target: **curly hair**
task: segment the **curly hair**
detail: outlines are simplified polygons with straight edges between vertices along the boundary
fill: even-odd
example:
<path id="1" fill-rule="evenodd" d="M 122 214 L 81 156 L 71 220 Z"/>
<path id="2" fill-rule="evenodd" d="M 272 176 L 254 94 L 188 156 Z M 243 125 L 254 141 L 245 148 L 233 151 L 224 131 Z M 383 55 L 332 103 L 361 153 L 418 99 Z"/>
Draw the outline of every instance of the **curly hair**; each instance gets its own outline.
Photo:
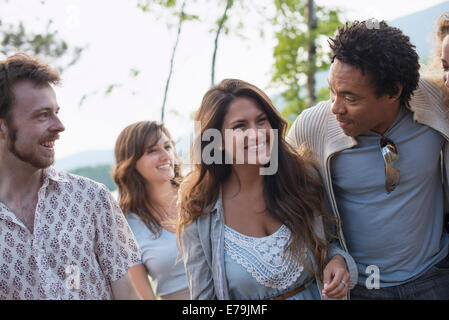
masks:
<path id="1" fill-rule="evenodd" d="M 60 77 L 58 71 L 43 63 L 36 58 L 28 55 L 22 52 L 19 52 L 9 57 L 5 60 L 0 62 L 0 118 L 8 120 L 9 112 L 13 103 L 14 99 L 12 88 L 14 84 L 21 80 L 31 80 L 35 85 L 39 86 L 47 84 L 58 84 L 60 81 Z"/>
<path id="2" fill-rule="evenodd" d="M 390 26 L 384 21 L 374 24 L 372 19 L 360 22 L 356 21 L 339 28 L 335 38 L 329 38 L 328 42 L 332 51 L 332 62 L 336 59 L 351 65 L 360 70 L 364 75 L 368 73 L 374 86 L 377 97 L 387 94 L 391 97 L 397 94 L 402 85 L 402 91 L 399 98 L 401 104 L 408 105 L 412 95 L 413 91 L 417 88 L 419 79 L 419 59 L 414 46 L 410 41 L 409 37 L 403 34 L 401 30 Z"/>

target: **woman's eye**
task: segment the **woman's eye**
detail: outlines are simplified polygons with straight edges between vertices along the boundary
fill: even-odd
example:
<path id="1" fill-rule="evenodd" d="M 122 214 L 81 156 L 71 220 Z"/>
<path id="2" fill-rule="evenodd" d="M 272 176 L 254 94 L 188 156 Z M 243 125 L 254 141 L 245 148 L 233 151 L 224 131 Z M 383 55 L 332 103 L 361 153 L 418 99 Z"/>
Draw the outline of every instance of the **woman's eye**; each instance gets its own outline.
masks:
<path id="1" fill-rule="evenodd" d="M 173 147 L 171 145 L 167 145 L 165 148 L 167 150 L 169 150 Z"/>
<path id="2" fill-rule="evenodd" d="M 262 123 L 268 119 L 265 118 L 261 118 L 260 120 L 259 118 L 259 123 Z"/>

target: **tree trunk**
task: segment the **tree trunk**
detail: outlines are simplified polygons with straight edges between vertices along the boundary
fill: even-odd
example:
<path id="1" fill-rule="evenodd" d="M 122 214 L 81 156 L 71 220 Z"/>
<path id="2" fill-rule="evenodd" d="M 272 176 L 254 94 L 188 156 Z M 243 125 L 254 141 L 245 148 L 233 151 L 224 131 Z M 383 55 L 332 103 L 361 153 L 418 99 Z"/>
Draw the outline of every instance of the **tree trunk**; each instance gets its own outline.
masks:
<path id="1" fill-rule="evenodd" d="M 218 39 L 219 37 L 227 17 L 228 10 L 232 7 L 234 0 L 227 0 L 226 7 L 222 17 L 219 24 L 216 35 L 214 43 L 214 48 L 212 60 L 211 79 L 211 85 L 214 85 L 215 81 L 215 69 L 216 55 L 218 47 Z"/>
<path id="2" fill-rule="evenodd" d="M 312 106 L 316 104 L 315 83 L 315 79 L 316 65 L 315 67 L 316 59 L 316 55 L 315 32 L 317 28 L 316 10 L 315 5 L 313 0 L 307 0 L 306 10 L 305 15 L 307 25 L 308 33 L 308 38 L 309 38 L 307 51 L 308 53 L 308 58 L 307 81 L 307 86 L 306 107 Z"/>
<path id="3" fill-rule="evenodd" d="M 185 13 L 184 9 L 186 4 L 185 0 L 182 5 L 181 11 L 178 24 L 177 35 L 175 43 L 172 52 L 170 63 L 169 74 L 167 79 L 165 88 L 163 101 L 161 111 L 161 122 L 163 122 L 164 121 L 164 117 L 166 101 L 168 92 L 169 84 L 172 76 L 174 59 L 176 51 L 180 36 L 182 24 L 184 20 Z"/>

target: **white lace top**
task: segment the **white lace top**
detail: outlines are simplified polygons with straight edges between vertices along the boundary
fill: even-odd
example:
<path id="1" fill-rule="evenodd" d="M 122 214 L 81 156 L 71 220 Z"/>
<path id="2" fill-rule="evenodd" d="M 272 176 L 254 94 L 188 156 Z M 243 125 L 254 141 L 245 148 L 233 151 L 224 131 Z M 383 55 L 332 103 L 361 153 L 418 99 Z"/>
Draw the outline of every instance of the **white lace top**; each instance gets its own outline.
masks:
<path id="1" fill-rule="evenodd" d="M 264 299 L 273 296 L 279 295 L 292 290 L 311 280 L 313 278 L 296 259 L 291 258 L 289 251 L 283 253 L 291 234 L 289 229 L 283 225 L 274 233 L 266 237 L 261 238 L 244 235 L 225 225 L 224 232 L 225 267 L 231 295 L 236 299 Z M 315 297 L 315 292 L 304 293 L 308 296 L 303 298 L 311 299 Z M 309 251 L 303 251 L 304 254 Z"/>
<path id="2" fill-rule="evenodd" d="M 284 224 L 274 233 L 266 237 L 261 238 L 248 236 L 242 234 L 225 225 L 225 251 L 234 261 L 243 266 L 252 277 L 259 283 L 265 286 L 281 290 L 289 287 L 297 280 L 304 268 L 294 259 L 290 259 L 288 252 L 284 253 L 284 249 L 287 244 L 290 237 L 290 231 Z"/>

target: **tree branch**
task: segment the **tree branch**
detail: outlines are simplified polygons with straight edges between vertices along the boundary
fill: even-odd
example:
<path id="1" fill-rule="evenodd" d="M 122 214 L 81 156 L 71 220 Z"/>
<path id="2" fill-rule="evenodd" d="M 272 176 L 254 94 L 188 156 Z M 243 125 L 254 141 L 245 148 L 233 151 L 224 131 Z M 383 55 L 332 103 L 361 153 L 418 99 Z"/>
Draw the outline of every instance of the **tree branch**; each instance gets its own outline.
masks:
<path id="1" fill-rule="evenodd" d="M 227 16 L 228 10 L 232 7 L 234 0 L 227 0 L 226 7 L 222 17 L 219 24 L 216 35 L 214 43 L 214 48 L 212 60 L 211 81 L 211 85 L 214 85 L 215 81 L 215 69 L 216 55 L 218 47 L 218 40 L 223 27 L 226 20 L 227 20 Z"/>
<path id="2" fill-rule="evenodd" d="M 179 40 L 183 21 L 184 21 L 185 13 L 184 9 L 186 4 L 186 1 L 184 1 L 181 8 L 181 11 L 178 24 L 177 35 L 175 43 L 172 52 L 170 63 L 169 74 L 167 79 L 165 88 L 163 101 L 161 111 L 161 122 L 165 121 L 164 120 L 164 117 L 166 101 L 168 92 L 169 85 L 171 78 L 173 70 L 174 59 Z"/>

